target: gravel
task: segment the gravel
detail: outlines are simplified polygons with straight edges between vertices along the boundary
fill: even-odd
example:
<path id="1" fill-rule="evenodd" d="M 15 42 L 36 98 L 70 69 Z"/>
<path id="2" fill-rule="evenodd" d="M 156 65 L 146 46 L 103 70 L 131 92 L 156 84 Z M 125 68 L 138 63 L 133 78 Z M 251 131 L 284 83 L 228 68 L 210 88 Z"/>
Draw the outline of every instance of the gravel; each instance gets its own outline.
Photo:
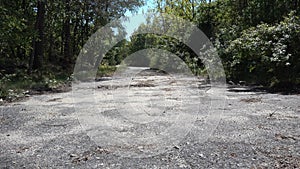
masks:
<path id="1" fill-rule="evenodd" d="M 300 168 L 300 95 L 283 95 L 252 91 L 240 86 L 231 86 L 225 90 L 221 97 L 210 96 L 215 91 L 210 89 L 209 85 L 205 85 L 203 79 L 182 79 L 162 74 L 152 76 L 147 74 L 138 76 L 130 81 L 128 85 L 122 81 L 116 79 L 78 84 L 71 92 L 40 95 L 32 96 L 25 101 L 12 103 L 0 106 L 0 168 Z M 98 124 L 103 118 L 105 122 Z M 98 123 L 90 124 L 90 120 Z M 94 93 L 93 98 L 88 93 Z"/>

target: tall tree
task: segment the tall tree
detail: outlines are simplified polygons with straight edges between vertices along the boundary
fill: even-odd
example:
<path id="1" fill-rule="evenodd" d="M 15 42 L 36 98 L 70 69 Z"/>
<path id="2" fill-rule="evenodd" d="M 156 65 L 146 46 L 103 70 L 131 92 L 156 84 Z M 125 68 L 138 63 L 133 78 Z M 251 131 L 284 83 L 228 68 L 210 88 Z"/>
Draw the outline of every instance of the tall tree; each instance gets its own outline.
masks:
<path id="1" fill-rule="evenodd" d="M 157 6 L 156 7 L 159 12 L 161 12 L 175 15 L 176 16 L 181 17 L 190 21 L 194 21 L 195 18 L 197 14 L 197 9 L 201 3 L 205 3 L 204 2 L 203 0 L 157 0 L 156 3 Z"/>
<path id="2" fill-rule="evenodd" d="M 65 16 L 63 26 L 63 40 L 64 38 L 63 44 L 64 44 L 63 48 L 64 48 L 63 52 L 64 60 L 64 64 L 69 68 L 70 63 L 71 59 L 70 57 L 72 56 L 70 43 L 71 41 L 71 26 L 70 24 L 71 18 L 70 14 L 71 8 L 70 0 L 65 0 Z"/>
<path id="3" fill-rule="evenodd" d="M 37 3 L 37 14 L 36 19 L 35 28 L 38 34 L 37 39 L 36 37 L 33 43 L 33 52 L 31 60 L 31 65 L 30 69 L 41 69 L 43 65 L 42 66 L 44 55 L 44 42 L 45 44 L 44 32 L 45 26 L 44 28 L 45 20 L 45 14 L 46 10 L 45 8 L 46 0 L 38 0 Z"/>

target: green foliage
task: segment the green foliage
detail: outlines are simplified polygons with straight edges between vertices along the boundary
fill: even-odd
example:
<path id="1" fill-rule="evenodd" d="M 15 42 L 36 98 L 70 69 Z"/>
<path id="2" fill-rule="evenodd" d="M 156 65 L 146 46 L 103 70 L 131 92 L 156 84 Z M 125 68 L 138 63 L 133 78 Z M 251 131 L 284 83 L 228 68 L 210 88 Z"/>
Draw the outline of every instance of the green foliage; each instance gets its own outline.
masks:
<path id="1" fill-rule="evenodd" d="M 12 94 L 11 90 L 17 93 L 23 89 L 39 89 L 50 90 L 61 85 L 59 78 L 60 74 L 64 73 L 70 76 L 77 56 L 89 37 L 100 27 L 117 18 L 123 16 L 127 10 L 133 11 L 144 3 L 140 0 L 129 0 L 125 2 L 120 2 L 116 0 L 103 1 L 101 0 L 82 0 L 78 1 L 66 0 L 51 0 L 47 1 L 41 0 L 20 0 L 10 1 L 0 0 L 0 53 L 0 97 L 7 99 Z M 120 63 L 127 53 L 126 42 L 122 42 L 117 46 L 107 55 L 111 55 L 106 58 L 109 63 L 113 65 Z M 123 32 L 122 27 L 119 27 L 119 32 Z"/>
<path id="2" fill-rule="evenodd" d="M 228 80 L 240 81 L 245 80 L 250 83 L 260 84 L 273 87 L 279 86 L 283 86 L 288 88 L 299 85 L 300 64 L 299 57 L 300 53 L 299 42 L 299 17 L 300 5 L 298 0 L 267 0 L 263 1 L 259 0 L 237 0 L 193 1 L 177 0 L 173 1 L 165 0 L 157 0 L 157 11 L 164 12 L 188 19 L 196 23 L 201 30 L 212 40 L 218 51 L 219 56 L 222 58 Z M 182 51 L 184 47 L 176 45 L 172 42 L 167 42 L 173 44 L 167 47 L 171 52 Z M 183 53 L 182 57 L 190 66 L 196 63 L 190 61 L 192 57 Z M 205 72 L 206 68 L 202 67 L 198 60 L 197 65 L 200 70 Z M 195 15 L 190 12 L 191 6 L 196 6 Z M 188 12 L 182 13 L 186 8 Z M 292 10 L 296 11 L 289 14 Z"/>
<path id="3" fill-rule="evenodd" d="M 103 65 L 107 65 L 114 66 L 120 64 L 122 61 L 129 53 L 130 48 L 129 47 L 129 42 L 125 39 L 118 43 L 111 49 L 107 52 L 103 59 L 102 63 Z"/>
<path id="4" fill-rule="evenodd" d="M 164 50 L 176 55 L 186 63 L 191 69 L 195 74 L 199 74 L 201 69 L 203 65 L 201 61 L 195 53 L 185 44 L 174 38 L 170 37 L 166 35 L 161 35 L 149 33 L 145 34 L 138 34 L 141 32 L 166 32 L 167 29 L 168 34 L 177 34 L 179 30 L 185 35 L 186 35 L 188 30 L 181 27 L 182 26 L 176 27 L 168 27 L 168 19 L 164 19 L 164 17 L 152 15 L 148 15 L 146 21 L 147 19 L 147 24 L 141 24 L 138 29 L 134 32 L 134 36 L 131 37 L 130 44 L 130 54 L 140 50 L 145 49 L 154 48 Z M 134 63 L 135 66 L 138 63 L 144 63 L 140 66 L 150 66 L 150 68 L 171 69 L 176 69 L 174 65 L 178 66 L 180 64 L 169 64 L 173 62 L 172 57 L 168 57 L 168 55 L 163 56 L 155 54 L 151 50 L 145 54 L 147 56 L 136 56 L 133 58 L 131 58 L 131 63 Z M 187 23 L 182 23 L 181 24 L 182 20 L 177 20 L 174 18 L 170 18 L 175 22 L 176 20 L 178 25 L 184 25 Z M 148 60 L 138 60 L 142 58 Z M 160 67 L 154 67 L 158 65 Z M 185 30 L 180 30 L 180 29 L 184 29 Z"/>
<path id="5" fill-rule="evenodd" d="M 13 101 L 25 96 L 31 92 L 29 91 L 51 91 L 56 90 L 62 86 L 63 86 L 70 82 L 68 75 L 64 74 L 54 74 L 50 72 L 45 72 L 42 75 L 37 72 L 35 72 L 30 76 L 29 76 L 25 73 L 21 71 L 18 71 L 18 73 L 10 74 L 6 74 L 1 77 L 0 82 L 0 98 L 9 101 Z"/>
<path id="6" fill-rule="evenodd" d="M 180 17 L 181 17 L 186 20 L 193 21 L 194 21 L 195 18 L 197 14 L 197 8 L 199 5 L 203 0 L 157 0 L 157 10 L 160 12 L 174 15 Z"/>
<path id="7" fill-rule="evenodd" d="M 143 49 L 147 49 L 151 48 L 164 50 L 170 52 L 170 54 L 176 55 L 186 63 L 191 69 L 195 74 L 199 74 L 201 72 L 200 70 L 203 65 L 201 61 L 199 60 L 197 55 L 187 46 L 183 43 L 174 38 L 166 36 L 162 36 L 154 34 L 138 34 L 131 37 L 130 49 L 130 53 L 133 53 Z M 178 63 L 174 63 L 180 60 L 175 60 L 166 53 L 162 53 L 161 55 L 156 53 L 152 50 L 147 50 L 149 52 L 140 54 L 145 56 L 134 55 L 129 57 L 127 61 L 129 65 L 142 66 L 148 66 L 151 68 L 157 68 L 163 70 L 177 69 L 173 66 L 183 66 Z M 156 27 L 156 26 L 161 27 L 155 23 L 149 23 L 147 26 L 152 29 Z"/>
<path id="8" fill-rule="evenodd" d="M 284 84 L 299 84 L 300 73 L 299 69 L 300 67 L 300 22 L 299 17 L 292 12 L 290 15 L 281 22 L 273 26 L 268 24 L 261 24 L 255 27 L 250 28 L 243 31 L 241 36 L 231 42 L 224 52 L 224 60 L 229 78 L 236 80 L 245 80 L 253 83 L 257 83 L 269 86 L 275 86 L 281 83 Z"/>
<path id="9" fill-rule="evenodd" d="M 47 89 L 56 88 L 61 84 L 59 72 L 65 72 L 69 76 L 77 55 L 87 40 L 98 28 L 119 17 L 124 15 L 127 10 L 133 11 L 144 3 L 140 0 L 129 0 L 125 2 L 114 0 L 107 1 L 95 0 L 85 0 L 77 1 L 65 0 L 61 1 L 57 0 L 47 1 L 38 0 L 6 1 L 1 0 L 0 6 L 0 97 L 5 98 L 22 93 L 19 89 L 43 88 Z M 256 83 L 271 86 L 286 85 L 284 86 L 300 85 L 300 46 L 300 23 L 299 18 L 300 4 L 299 0 L 218 0 L 211 1 L 201 0 L 156 0 L 156 11 L 174 15 L 195 23 L 215 44 L 222 59 L 229 79 L 237 81 L 244 80 L 250 83 Z M 131 36 L 130 41 L 123 40 L 110 50 L 103 59 L 103 65 L 99 67 L 98 76 L 111 75 L 117 65 L 121 63 L 124 58 L 142 49 L 155 48 L 166 50 L 178 56 L 197 74 L 207 72 L 201 60 L 186 46 L 180 42 L 169 37 L 149 34 Z M 166 28 L 160 19 L 149 16 L 147 24 L 142 24 L 136 32 L 149 29 L 154 29 L 163 32 L 168 29 L 169 33 L 175 33 L 176 28 Z M 165 67 L 171 66 L 166 64 L 170 62 L 168 57 L 159 58 L 154 56 L 145 61 L 139 61 L 139 57 L 130 59 L 130 63 L 146 63 L 151 66 L 158 65 Z M 41 56 L 41 68 L 31 72 L 36 56 Z M 39 18 L 39 11 L 41 2 L 45 3 L 45 10 Z M 124 35 L 124 27 L 116 25 L 119 35 Z"/>
<path id="10" fill-rule="evenodd" d="M 37 0 L 18 0 L 16 1 L 0 1 L 0 53 L 0 70 L 3 70 L 7 73 L 14 73 L 19 69 L 31 71 L 31 67 L 42 67 L 51 65 L 60 66 L 63 70 L 71 72 L 77 55 L 87 40 L 99 27 L 103 26 L 109 22 L 124 15 L 127 10 L 134 11 L 136 7 L 140 6 L 144 3 L 139 0 L 131 0 L 124 2 L 120 2 L 115 0 L 105 1 L 97 0 L 93 1 L 89 0 L 76 1 L 66 0 L 62 1 L 54 0 L 49 1 Z M 41 56 L 40 61 L 42 65 L 38 66 L 35 65 L 36 55 Z M 45 9 L 39 17 L 39 9 L 42 1 Z"/>
<path id="11" fill-rule="evenodd" d="M 27 56 L 29 56 L 32 48 L 32 40 L 35 36 L 35 32 L 32 25 L 34 19 L 30 16 L 35 13 L 29 9 L 32 8 L 32 4 L 22 5 L 22 1 L 0 1 L 0 40 L 1 38 L 0 45 L 0 70 L 6 73 L 13 73 L 15 68 L 27 66 L 28 62 L 26 59 Z"/>
<path id="12" fill-rule="evenodd" d="M 117 68 L 116 66 L 112 66 L 104 64 L 105 65 L 100 65 L 97 72 L 97 77 L 108 77 L 113 75 Z"/>

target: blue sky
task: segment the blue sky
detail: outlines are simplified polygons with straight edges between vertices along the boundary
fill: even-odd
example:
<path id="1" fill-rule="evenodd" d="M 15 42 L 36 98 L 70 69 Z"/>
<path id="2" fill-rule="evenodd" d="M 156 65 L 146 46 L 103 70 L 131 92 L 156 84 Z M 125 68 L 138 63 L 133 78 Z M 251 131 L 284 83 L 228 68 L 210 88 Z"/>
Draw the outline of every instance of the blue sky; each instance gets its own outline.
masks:
<path id="1" fill-rule="evenodd" d="M 129 17 L 129 20 L 124 22 L 124 25 L 126 29 L 127 34 L 126 38 L 129 39 L 129 38 L 136 28 L 138 28 L 139 25 L 145 22 L 145 16 L 144 18 L 142 14 L 145 13 L 150 9 L 154 8 L 154 1 L 152 0 L 144 0 L 146 1 L 144 6 L 140 7 L 137 11 L 138 12 L 131 13 L 133 12 L 127 11 L 125 14 L 126 17 Z"/>
<path id="2" fill-rule="evenodd" d="M 147 12 L 147 10 L 155 7 L 154 4 L 155 1 L 153 0 L 147 0 L 149 1 L 145 0 L 145 5 L 139 8 L 137 12 L 138 14 L 142 14 L 143 12 Z M 131 16 L 133 14 L 129 11 L 128 11 L 124 14 L 127 16 Z"/>

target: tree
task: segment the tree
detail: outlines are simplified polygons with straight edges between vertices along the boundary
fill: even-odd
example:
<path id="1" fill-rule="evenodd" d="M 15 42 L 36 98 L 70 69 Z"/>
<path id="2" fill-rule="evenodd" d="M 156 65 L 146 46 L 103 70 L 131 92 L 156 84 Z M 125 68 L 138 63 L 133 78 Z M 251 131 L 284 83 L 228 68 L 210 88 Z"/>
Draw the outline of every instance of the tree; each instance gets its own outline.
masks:
<path id="1" fill-rule="evenodd" d="M 36 39 L 34 40 L 33 45 L 33 54 L 32 54 L 30 70 L 33 69 L 41 69 L 43 65 L 44 51 L 44 45 L 45 41 L 44 34 L 45 14 L 46 10 L 45 7 L 46 1 L 44 0 L 38 0 L 37 3 L 37 14 L 36 19 L 35 28 L 38 33 L 38 35 Z"/>
<path id="2" fill-rule="evenodd" d="M 181 17 L 190 21 L 195 21 L 195 18 L 197 14 L 197 9 L 201 3 L 205 3 L 207 1 L 203 0 L 157 0 L 156 2 L 157 6 L 156 7 L 158 12 L 170 14 L 180 17 Z"/>
<path id="3" fill-rule="evenodd" d="M 282 21 L 274 26 L 266 24 L 261 24 L 255 27 L 247 29 L 243 31 L 241 37 L 238 38 L 232 41 L 226 51 L 226 55 L 231 56 L 229 60 L 225 60 L 227 70 L 227 74 L 231 77 L 230 78 L 236 81 L 241 80 L 245 80 L 249 82 L 261 84 L 272 87 L 284 84 L 290 86 L 300 84 L 299 78 L 300 72 L 300 61 L 299 57 L 300 51 L 299 45 L 295 45 L 300 43 L 300 31 L 299 33 L 300 26 L 299 17 L 295 16 L 295 12 L 293 12 Z"/>
<path id="4" fill-rule="evenodd" d="M 71 67 L 67 65 L 70 65 L 72 53 L 71 52 L 71 24 L 70 26 L 71 18 L 71 1 L 69 0 L 64 0 L 65 4 L 65 16 L 63 26 L 63 32 L 64 32 L 62 36 L 63 36 L 63 48 L 64 48 L 63 52 L 64 60 L 64 64 L 69 68 Z"/>
<path id="5" fill-rule="evenodd" d="M 32 9 L 32 5 L 29 0 L 25 1 L 0 1 L 0 40 L 1 38 L 0 45 L 0 70 L 7 74 L 14 73 L 16 68 L 22 68 L 27 67 L 29 62 L 28 58 L 29 54 L 30 56 L 33 37 L 35 37 L 34 27 L 34 23 L 36 19 L 33 15 L 35 13 L 30 9 Z"/>

